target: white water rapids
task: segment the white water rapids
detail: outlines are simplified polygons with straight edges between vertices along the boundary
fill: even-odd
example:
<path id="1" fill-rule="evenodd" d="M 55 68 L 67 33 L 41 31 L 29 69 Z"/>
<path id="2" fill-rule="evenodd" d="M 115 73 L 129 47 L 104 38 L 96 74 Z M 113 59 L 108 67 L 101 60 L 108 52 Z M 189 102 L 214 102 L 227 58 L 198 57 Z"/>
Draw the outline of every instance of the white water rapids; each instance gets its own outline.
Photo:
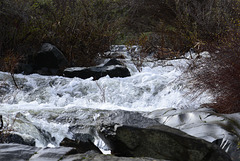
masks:
<path id="1" fill-rule="evenodd" d="M 34 137 L 37 141 L 37 146 L 58 146 L 59 142 L 65 137 L 71 137 L 73 132 L 87 133 L 91 133 L 91 128 L 99 124 L 98 119 L 105 115 L 111 111 L 118 110 L 150 112 L 160 109 L 169 108 L 183 109 L 194 108 L 198 108 L 201 104 L 210 102 L 211 96 L 206 93 L 201 94 L 197 98 L 192 94 L 188 94 L 189 90 L 185 84 L 190 83 L 184 75 L 189 60 L 185 59 L 153 62 L 144 64 L 140 73 L 132 62 L 127 59 L 124 62 L 130 71 L 132 76 L 124 78 L 110 78 L 107 76 L 95 81 L 90 78 L 85 80 L 78 78 L 67 78 L 59 76 L 43 76 L 36 74 L 29 75 L 15 74 L 15 78 L 17 83 L 20 88 L 16 88 L 9 73 L 0 72 L 0 112 L 3 116 L 5 121 L 11 124 L 11 120 L 15 120 L 13 127 L 17 132 Z M 47 139 L 43 139 L 39 134 L 39 129 L 49 132 L 44 135 L 52 135 Z"/>

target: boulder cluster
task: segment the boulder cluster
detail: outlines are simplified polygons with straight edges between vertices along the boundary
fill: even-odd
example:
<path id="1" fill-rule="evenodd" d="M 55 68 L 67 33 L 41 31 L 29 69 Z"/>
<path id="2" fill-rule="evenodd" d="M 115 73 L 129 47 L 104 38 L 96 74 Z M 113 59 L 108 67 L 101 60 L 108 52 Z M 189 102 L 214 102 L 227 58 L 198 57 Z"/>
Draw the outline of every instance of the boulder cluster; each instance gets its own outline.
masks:
<path id="1" fill-rule="evenodd" d="M 90 160 L 99 161 L 103 160 L 120 161 L 154 161 L 152 160 L 159 161 L 233 161 L 228 154 L 216 144 L 191 136 L 177 129 L 158 123 L 153 120 L 145 118 L 146 122 L 153 124 L 153 127 L 146 124 L 142 126 L 137 126 L 121 125 L 118 123 L 98 126 L 98 134 L 105 143 L 110 149 L 112 155 L 104 155 L 100 149 L 94 144 L 94 137 L 89 134 L 81 134 L 75 135 L 71 138 L 64 138 L 58 147 L 49 148 L 43 148 L 35 147 L 35 141 L 30 139 L 25 139 L 21 136 L 17 134 L 9 133 L 6 135 L 0 135 L 4 136 L 4 140 L 1 140 L 0 149 L 0 161 L 7 161 L 28 160 L 32 161 L 49 160 L 73 161 L 74 160 Z M 4 133 L 3 128 L 0 133 Z"/>
<path id="2" fill-rule="evenodd" d="M 91 77 L 95 80 L 108 75 L 110 77 L 126 77 L 130 76 L 130 73 L 128 69 L 119 61 L 115 59 L 111 59 L 105 64 L 101 66 L 85 67 L 69 67 L 68 68 L 69 64 L 63 53 L 55 46 L 51 44 L 45 42 L 42 46 L 41 50 L 39 51 L 33 56 L 26 61 L 28 63 L 20 63 L 17 72 L 25 74 L 30 74 L 35 73 L 43 75 L 61 75 L 72 78 L 74 77 L 78 77 L 84 79 L 90 78 Z"/>

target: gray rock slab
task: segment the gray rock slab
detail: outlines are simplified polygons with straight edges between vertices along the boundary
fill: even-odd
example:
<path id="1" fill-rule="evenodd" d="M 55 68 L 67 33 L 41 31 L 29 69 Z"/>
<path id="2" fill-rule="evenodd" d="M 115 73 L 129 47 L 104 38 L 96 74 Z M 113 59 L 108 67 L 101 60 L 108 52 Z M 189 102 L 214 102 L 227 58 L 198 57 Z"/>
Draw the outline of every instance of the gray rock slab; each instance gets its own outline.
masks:
<path id="1" fill-rule="evenodd" d="M 18 144 L 0 144 L 0 161 L 24 161 L 29 160 L 29 158 L 37 152 L 37 151 L 41 149 L 36 147 L 24 145 Z"/>
<path id="2" fill-rule="evenodd" d="M 168 160 L 164 160 L 149 158 L 137 158 L 129 157 L 131 158 L 125 157 L 118 157 L 111 155 L 106 155 L 94 153 L 88 152 L 84 154 L 82 154 L 70 155 L 62 159 L 61 161 L 82 161 L 80 160 L 87 161 L 166 161 Z"/>
<path id="3" fill-rule="evenodd" d="M 66 155 L 67 155 L 73 151 L 74 151 L 74 148 L 68 147 L 58 147 L 54 148 L 45 148 L 39 151 L 28 160 L 31 161 L 58 161 Z"/>
<path id="4" fill-rule="evenodd" d="M 227 153 L 226 153 L 216 145 L 210 143 L 206 141 L 189 135 L 177 129 L 172 128 L 164 125 L 157 125 L 152 127 L 147 128 L 141 128 L 126 126 L 121 126 L 116 128 L 115 126 L 104 126 L 100 132 L 101 136 L 107 145 L 111 148 L 112 154 L 123 157 L 147 157 L 160 159 L 164 159 L 176 161 L 231 161 L 231 160 Z"/>

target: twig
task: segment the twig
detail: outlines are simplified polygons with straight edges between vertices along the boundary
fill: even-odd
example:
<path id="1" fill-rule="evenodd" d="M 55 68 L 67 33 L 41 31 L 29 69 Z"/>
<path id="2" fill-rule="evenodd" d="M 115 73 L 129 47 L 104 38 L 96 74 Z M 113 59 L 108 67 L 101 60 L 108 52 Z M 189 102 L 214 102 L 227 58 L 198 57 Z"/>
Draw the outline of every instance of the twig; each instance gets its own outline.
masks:
<path id="1" fill-rule="evenodd" d="M 101 86 L 100 85 L 97 80 L 96 82 L 95 80 L 96 84 L 100 90 L 102 98 L 102 102 L 106 103 L 105 102 L 106 100 L 105 93 L 105 88 Z"/>
<path id="2" fill-rule="evenodd" d="M 2 115 L 0 115 L 0 131 L 3 127 L 3 124 Z"/>
<path id="3" fill-rule="evenodd" d="M 13 80 L 14 84 L 16 87 L 17 88 L 19 89 L 19 87 L 16 82 L 14 75 L 14 73 L 11 73 L 11 76 Z"/>

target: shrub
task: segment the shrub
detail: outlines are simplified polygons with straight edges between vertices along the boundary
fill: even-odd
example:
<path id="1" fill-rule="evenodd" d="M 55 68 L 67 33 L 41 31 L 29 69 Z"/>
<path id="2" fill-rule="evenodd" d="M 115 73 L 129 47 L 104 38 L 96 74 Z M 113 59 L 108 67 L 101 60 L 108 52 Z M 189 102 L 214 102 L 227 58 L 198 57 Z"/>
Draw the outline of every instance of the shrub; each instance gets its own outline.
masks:
<path id="1" fill-rule="evenodd" d="M 111 44 L 114 42 L 119 32 L 119 25 L 120 21 L 117 21 L 118 16 L 117 15 L 118 9 L 116 1 L 106 0 L 58 0 L 7 0 L 0 3 L 1 10 L 0 15 L 1 20 L 0 37 L 1 56 L 5 55 L 7 51 L 11 50 L 27 57 L 26 54 L 34 53 L 38 50 L 43 42 L 48 42 L 57 46 L 65 55 L 68 59 L 71 65 L 88 66 L 93 65 L 96 59 L 109 49 Z"/>
<path id="2" fill-rule="evenodd" d="M 210 106 L 215 109 L 219 112 L 224 113 L 229 113 L 240 112 L 240 50 L 239 46 L 240 42 L 240 13 L 240 2 L 235 0 L 235 4 L 233 8 L 234 13 L 238 13 L 231 18 L 232 22 L 228 24 L 228 29 L 225 34 L 219 35 L 217 39 L 213 42 L 207 43 L 202 50 L 208 50 L 211 54 L 211 58 L 204 59 L 204 60 L 194 64 L 192 72 L 195 83 L 194 82 L 194 87 L 201 91 L 208 90 L 215 96 L 215 103 Z"/>
<path id="3" fill-rule="evenodd" d="M 133 39 L 139 38 L 138 34 L 152 33 L 148 39 L 147 48 L 153 50 L 159 53 L 159 49 L 167 48 L 176 53 L 184 53 L 197 44 L 197 43 L 207 41 L 214 41 L 217 35 L 225 32 L 227 26 L 233 13 L 233 7 L 232 5 L 234 0 L 229 1 L 225 0 L 221 1 L 215 1 L 213 0 L 209 1 L 205 0 L 201 1 L 197 0 L 182 0 L 184 1 L 166 0 L 161 1 L 155 0 L 150 0 L 146 1 L 142 0 L 132 0 L 127 2 L 123 0 L 127 5 L 126 6 L 127 17 L 125 23 L 128 28 L 128 31 L 135 31 L 135 35 L 133 34 Z"/>

